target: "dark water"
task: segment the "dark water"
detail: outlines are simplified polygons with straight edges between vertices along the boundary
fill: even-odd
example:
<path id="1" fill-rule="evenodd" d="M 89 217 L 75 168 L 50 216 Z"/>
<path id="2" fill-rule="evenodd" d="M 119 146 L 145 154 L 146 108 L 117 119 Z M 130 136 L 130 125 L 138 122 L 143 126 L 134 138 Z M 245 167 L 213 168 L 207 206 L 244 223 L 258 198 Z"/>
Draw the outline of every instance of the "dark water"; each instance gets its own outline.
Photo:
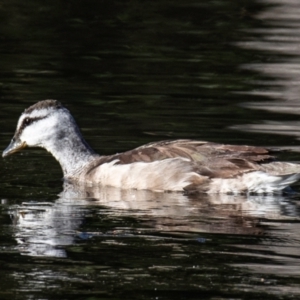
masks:
<path id="1" fill-rule="evenodd" d="M 59 99 L 72 111 L 89 143 L 100 153 L 107 154 L 122 151 L 150 141 L 173 138 L 194 138 L 219 142 L 271 146 L 294 149 L 293 153 L 283 153 L 280 159 L 298 161 L 299 90 L 300 6 L 296 1 L 239 1 L 235 0 L 211 1 L 22 1 L 15 0 L 0 4 L 0 123 L 1 127 L 0 146 L 4 150 L 13 134 L 18 117 L 24 109 L 38 100 L 50 98 Z M 298 299 L 300 295 L 300 199 L 297 194 L 286 196 L 201 196 L 192 198 L 180 194 L 125 191 L 109 188 L 91 192 L 87 195 L 69 186 L 63 186 L 61 170 L 53 158 L 42 150 L 27 150 L 1 161 L 0 186 L 0 299 L 283 299 Z"/>

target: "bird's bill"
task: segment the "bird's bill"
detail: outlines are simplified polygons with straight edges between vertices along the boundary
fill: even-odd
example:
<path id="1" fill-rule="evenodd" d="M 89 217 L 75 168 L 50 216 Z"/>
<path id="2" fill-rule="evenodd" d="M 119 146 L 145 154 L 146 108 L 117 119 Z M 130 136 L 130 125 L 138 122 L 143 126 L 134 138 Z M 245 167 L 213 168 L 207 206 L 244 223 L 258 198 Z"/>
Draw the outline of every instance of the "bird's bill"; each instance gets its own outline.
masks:
<path id="1" fill-rule="evenodd" d="M 27 142 L 22 142 L 21 140 L 13 138 L 12 140 L 6 149 L 3 151 L 2 156 L 2 157 L 6 157 L 12 154 L 21 150 L 27 146 L 26 143 Z"/>

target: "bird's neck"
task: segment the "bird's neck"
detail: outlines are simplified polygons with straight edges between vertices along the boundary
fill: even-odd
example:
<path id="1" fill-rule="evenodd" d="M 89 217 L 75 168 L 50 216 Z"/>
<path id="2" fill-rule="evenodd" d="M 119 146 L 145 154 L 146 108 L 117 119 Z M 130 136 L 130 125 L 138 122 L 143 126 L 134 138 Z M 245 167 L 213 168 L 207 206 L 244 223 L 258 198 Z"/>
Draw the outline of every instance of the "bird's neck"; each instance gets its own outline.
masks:
<path id="1" fill-rule="evenodd" d="M 57 160 L 60 164 L 63 171 L 64 177 L 72 176 L 80 171 L 85 166 L 94 160 L 98 156 L 87 143 L 82 136 L 78 128 L 68 128 L 68 130 L 60 134 L 57 139 L 53 143 L 53 140 L 45 143 L 46 144 L 42 146 L 51 153 Z"/>

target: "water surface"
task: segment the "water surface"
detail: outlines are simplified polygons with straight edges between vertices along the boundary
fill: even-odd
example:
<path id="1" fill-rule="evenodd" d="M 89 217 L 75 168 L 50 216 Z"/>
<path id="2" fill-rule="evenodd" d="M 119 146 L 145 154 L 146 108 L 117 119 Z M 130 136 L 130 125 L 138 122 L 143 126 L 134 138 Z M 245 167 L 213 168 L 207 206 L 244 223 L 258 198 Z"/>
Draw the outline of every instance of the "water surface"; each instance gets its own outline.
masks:
<path id="1" fill-rule="evenodd" d="M 3 4 L 0 9 L 0 92 L 1 100 L 0 121 L 2 132 L 0 139 L 1 150 L 6 147 L 13 134 L 18 117 L 24 109 L 38 100 L 50 98 L 58 99 L 71 110 L 87 140 L 98 153 L 107 154 L 123 151 L 148 142 L 164 139 L 189 138 L 226 143 L 262 145 L 292 149 L 296 152 L 280 154 L 280 159 L 298 162 L 298 94 L 297 90 L 299 26 L 297 15 L 299 5 L 294 1 L 179 1 L 97 1 L 23 2 L 15 0 Z M 188 196 L 178 193 L 156 193 L 144 191 L 125 191 L 109 188 L 84 191 L 63 183 L 60 167 L 49 154 L 40 149 L 30 149 L 1 161 L 0 186 L 0 299 L 250 299 L 296 299 L 300 297 L 299 278 L 300 273 L 299 198 L 298 193 L 279 196 Z"/>

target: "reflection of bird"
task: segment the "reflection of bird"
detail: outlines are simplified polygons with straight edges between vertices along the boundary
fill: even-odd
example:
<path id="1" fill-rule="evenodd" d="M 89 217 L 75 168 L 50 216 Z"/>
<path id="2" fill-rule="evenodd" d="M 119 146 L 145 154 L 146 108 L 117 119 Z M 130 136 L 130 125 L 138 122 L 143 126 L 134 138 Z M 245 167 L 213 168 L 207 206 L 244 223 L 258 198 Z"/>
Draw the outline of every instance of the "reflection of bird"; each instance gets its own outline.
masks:
<path id="1" fill-rule="evenodd" d="M 300 178 L 300 165 L 283 162 L 274 162 L 270 151 L 264 148 L 247 146 L 225 145 L 208 142 L 189 140 L 164 141 L 148 144 L 126 152 L 109 156 L 101 156 L 96 154 L 84 140 L 70 112 L 56 100 L 46 100 L 39 102 L 25 110 L 19 119 L 16 131 L 11 143 L 3 153 L 4 157 L 25 147 L 42 147 L 49 151 L 59 162 L 63 170 L 65 179 L 90 185 L 105 185 L 128 189 L 145 189 L 159 191 L 195 191 L 211 193 L 266 193 L 279 192 Z"/>

